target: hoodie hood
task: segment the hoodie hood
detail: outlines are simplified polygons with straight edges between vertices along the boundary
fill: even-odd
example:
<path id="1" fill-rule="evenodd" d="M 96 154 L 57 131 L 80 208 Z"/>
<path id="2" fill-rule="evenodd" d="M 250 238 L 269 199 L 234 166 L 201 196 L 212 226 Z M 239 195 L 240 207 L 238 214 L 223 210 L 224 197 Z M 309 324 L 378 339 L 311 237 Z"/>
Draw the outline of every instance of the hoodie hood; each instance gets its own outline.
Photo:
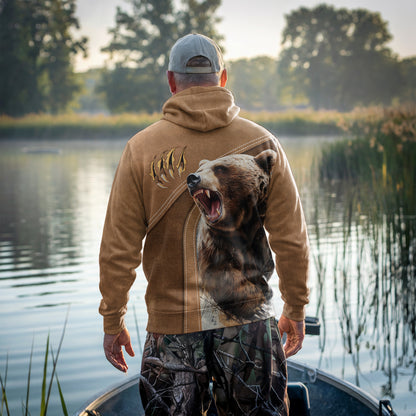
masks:
<path id="1" fill-rule="evenodd" d="M 172 96 L 163 106 L 163 119 L 169 121 L 186 128 L 204 132 L 227 126 L 239 115 L 240 108 L 235 105 L 232 93 L 228 90 L 222 87 L 200 87 L 198 86 L 189 88 Z"/>

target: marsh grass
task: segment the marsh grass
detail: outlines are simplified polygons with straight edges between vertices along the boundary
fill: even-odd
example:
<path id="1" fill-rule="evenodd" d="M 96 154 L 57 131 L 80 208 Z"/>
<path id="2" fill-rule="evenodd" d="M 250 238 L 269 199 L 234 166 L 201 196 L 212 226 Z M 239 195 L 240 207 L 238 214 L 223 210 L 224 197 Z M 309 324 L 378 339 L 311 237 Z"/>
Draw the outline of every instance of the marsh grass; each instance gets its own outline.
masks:
<path id="1" fill-rule="evenodd" d="M 50 336 L 47 337 L 43 366 L 43 373 L 40 397 L 40 403 L 39 416 L 46 416 L 48 409 L 54 378 L 56 381 L 63 415 L 68 416 L 68 412 L 61 386 L 58 377 L 56 369 L 61 348 L 63 341 L 68 318 L 68 315 L 67 315 L 62 333 L 56 354 L 54 354 L 52 346 L 50 344 Z M 3 378 L 0 371 L 0 381 L 2 396 L 0 411 L 0 416 L 6 415 L 11 416 L 10 410 L 8 405 L 7 392 L 8 356 L 6 362 L 5 375 L 3 380 Z M 31 390 L 31 377 L 33 352 L 34 344 L 32 343 L 29 364 L 26 391 L 25 402 L 22 402 L 22 414 L 26 416 L 31 415 L 29 408 L 29 401 Z M 52 370 L 50 375 L 48 378 L 48 366 L 52 363 Z"/>
<path id="2" fill-rule="evenodd" d="M 342 127 L 344 124 L 344 118 L 348 115 L 335 111 L 327 111 L 323 110 L 319 111 L 307 110 L 288 110 L 279 112 L 262 112 L 252 113 L 243 111 L 241 115 L 246 118 L 255 122 L 274 132 L 279 136 L 284 134 L 293 135 L 338 135 L 342 133 Z"/>
<path id="3" fill-rule="evenodd" d="M 345 127 L 352 138 L 331 144 L 324 150 L 319 169 L 320 185 L 334 193 L 343 202 L 342 236 L 332 248 L 334 298 L 338 306 L 345 350 L 351 355 L 356 371 L 356 383 L 359 384 L 360 352 L 367 348 L 377 359 L 376 369 L 382 370 L 387 375 L 387 381 L 383 388 L 382 395 L 394 396 L 393 386 L 398 376 L 398 367 L 403 366 L 414 370 L 409 383 L 409 391 L 416 388 L 416 195 L 416 108 L 403 109 L 371 110 Z M 317 270 L 318 275 L 326 272 L 325 262 L 329 259 L 319 259 Z M 321 275 L 317 282 L 325 280 Z"/>
<path id="4" fill-rule="evenodd" d="M 16 138 L 35 139 L 50 138 L 54 139 L 65 138 L 80 138 L 85 139 L 106 138 L 129 137 L 156 121 L 160 119 L 160 115 L 134 114 L 128 113 L 117 115 L 110 115 L 98 114 L 94 115 L 78 114 L 72 114 L 57 115 L 43 114 L 32 114 L 18 118 L 14 118 L 7 116 L 0 116 L 0 138 Z"/>
<path id="5" fill-rule="evenodd" d="M 5 116 L 0 116 L 0 138 L 23 138 L 27 139 L 56 138 L 80 138 L 84 139 L 130 137 L 138 131 L 161 119 L 161 114 L 138 114 L 128 113 L 116 115 L 107 115 L 101 114 L 91 115 L 74 113 L 53 116 L 48 114 L 32 114 L 17 118 Z M 241 115 L 261 124 L 266 128 L 279 134 L 308 135 L 340 134 L 342 125 L 345 115 L 334 111 L 314 111 L 308 110 L 298 111 L 290 110 L 279 112 L 269 113 L 265 112 L 255 113 L 241 112 Z"/>

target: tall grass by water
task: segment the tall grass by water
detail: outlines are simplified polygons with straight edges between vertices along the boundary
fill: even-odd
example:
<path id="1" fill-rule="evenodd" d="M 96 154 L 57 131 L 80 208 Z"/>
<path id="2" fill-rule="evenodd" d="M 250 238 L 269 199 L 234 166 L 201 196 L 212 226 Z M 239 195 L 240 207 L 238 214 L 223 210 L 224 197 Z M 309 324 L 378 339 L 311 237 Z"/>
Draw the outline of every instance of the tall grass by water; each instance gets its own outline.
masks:
<path id="1" fill-rule="evenodd" d="M 129 137 L 161 118 L 161 114 L 136 114 L 128 113 L 116 115 L 109 115 L 99 114 L 91 115 L 74 113 L 53 116 L 48 114 L 31 114 L 23 117 L 15 118 L 7 116 L 0 116 L 0 138 L 23 138 L 27 139 L 34 138 L 80 138 L 84 139 L 93 138 L 104 138 Z M 279 134 L 307 135 L 340 134 L 341 130 L 340 125 L 343 121 L 345 115 L 335 111 L 319 111 L 305 110 L 299 111 L 289 110 L 280 112 L 270 113 L 265 112 L 255 113 L 241 112 L 242 116 L 261 124 L 266 128 Z"/>
<path id="2" fill-rule="evenodd" d="M 48 409 L 50 399 L 54 380 L 56 381 L 63 415 L 68 416 L 68 411 L 57 373 L 57 364 L 63 341 L 66 327 L 68 319 L 68 315 L 67 315 L 58 347 L 55 355 L 51 345 L 50 344 L 50 336 L 47 337 L 44 358 L 42 382 L 40 394 L 40 401 L 39 416 L 46 416 Z M 8 403 L 7 392 L 8 360 L 7 359 L 3 377 L 1 370 L 0 373 L 0 384 L 2 395 L 0 409 L 0 416 L 6 415 L 9 416 L 11 415 Z M 26 388 L 26 392 L 22 392 L 25 398 L 22 402 L 22 415 L 26 416 L 31 415 L 30 408 L 31 380 L 32 370 L 33 342 L 29 359 L 27 382 Z M 51 360 L 52 369 L 48 371 L 48 367 Z"/>
<path id="3" fill-rule="evenodd" d="M 50 138 L 54 139 L 65 138 L 75 139 L 80 138 L 84 139 L 105 138 L 130 137 L 138 131 L 145 128 L 152 123 L 160 119 L 160 115 L 137 114 L 125 113 L 120 115 L 90 114 L 74 114 L 51 115 L 49 114 L 31 114 L 21 117 L 15 118 L 7 116 L 0 116 L 0 138 L 14 138 L 35 139 Z"/>
<path id="4" fill-rule="evenodd" d="M 341 219 L 343 233 L 335 239 L 330 256 L 318 249 L 331 232 L 322 228 L 316 235 L 319 242 L 315 260 L 317 267 L 318 283 L 322 285 L 333 275 L 333 292 L 338 308 L 345 349 L 352 357 L 356 372 L 356 383 L 359 384 L 360 354 L 365 348 L 375 356 L 376 369 L 382 369 L 387 376 L 387 382 L 383 388 L 383 395 L 393 395 L 393 385 L 398 376 L 398 367 L 410 369 L 413 375 L 409 382 L 409 391 L 416 390 L 416 165 L 416 110 L 413 106 L 393 109 L 374 109 L 362 111 L 360 115 L 345 122 L 344 127 L 351 138 L 328 145 L 324 151 L 319 166 L 320 185 L 326 188 L 328 193 L 334 196 L 333 201 L 344 206 L 344 214 Z M 334 213 L 330 205 L 317 204 L 316 209 L 326 210 L 328 218 Z"/>

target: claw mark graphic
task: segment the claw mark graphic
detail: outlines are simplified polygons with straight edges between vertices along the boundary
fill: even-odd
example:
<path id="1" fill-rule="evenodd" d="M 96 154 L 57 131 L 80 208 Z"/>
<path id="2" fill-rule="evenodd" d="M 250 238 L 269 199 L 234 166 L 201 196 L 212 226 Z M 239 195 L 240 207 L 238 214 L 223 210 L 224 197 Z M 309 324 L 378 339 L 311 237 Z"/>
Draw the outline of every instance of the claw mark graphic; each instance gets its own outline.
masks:
<path id="1" fill-rule="evenodd" d="M 185 171 L 186 167 L 185 150 L 186 148 L 187 147 L 183 148 L 182 152 L 179 158 L 179 163 L 178 161 L 177 167 L 179 175 L 180 177 L 184 171 Z"/>
<path id="2" fill-rule="evenodd" d="M 174 165 L 173 167 L 174 161 L 174 155 L 175 147 L 168 152 L 168 153 L 166 157 L 166 162 L 170 176 L 173 178 L 174 178 Z"/>
<path id="3" fill-rule="evenodd" d="M 151 166 L 150 176 L 152 177 L 153 181 L 155 181 L 157 185 L 158 186 L 162 188 L 167 188 L 160 180 L 156 172 L 155 163 L 156 162 L 152 161 Z"/>
<path id="4" fill-rule="evenodd" d="M 154 160 L 153 162 L 152 160 L 151 167 L 150 176 L 152 177 L 153 181 L 158 181 L 158 177 L 156 173 L 155 166 Z"/>
<path id="5" fill-rule="evenodd" d="M 186 169 L 186 165 L 185 152 L 186 147 L 182 148 L 178 161 L 177 165 L 175 165 L 175 152 L 178 148 L 174 147 L 172 149 L 165 151 L 159 156 L 155 156 L 150 166 L 150 172 L 149 174 L 156 185 L 162 188 L 167 188 L 166 183 L 175 178 L 175 171 L 180 177 Z"/>
<path id="6" fill-rule="evenodd" d="M 165 159 L 164 161 L 163 155 L 158 162 L 159 173 L 161 178 L 166 182 L 168 182 L 168 180 L 166 176 L 165 163 Z"/>

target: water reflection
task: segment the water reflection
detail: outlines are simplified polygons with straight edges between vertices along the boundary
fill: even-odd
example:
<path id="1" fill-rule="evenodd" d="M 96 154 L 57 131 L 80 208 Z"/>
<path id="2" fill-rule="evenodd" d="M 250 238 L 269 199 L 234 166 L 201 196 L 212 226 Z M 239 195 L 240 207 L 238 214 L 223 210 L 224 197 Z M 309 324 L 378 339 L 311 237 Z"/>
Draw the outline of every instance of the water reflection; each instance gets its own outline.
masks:
<path id="1" fill-rule="evenodd" d="M 33 358 L 31 397 L 31 410 L 39 408 L 42 363 L 46 339 L 49 334 L 53 345 L 59 340 L 68 305 L 72 305 L 69 323 L 58 370 L 70 412 L 75 411 L 82 401 L 104 388 L 103 375 L 107 376 L 107 386 L 118 379 L 107 368 L 100 352 L 102 331 L 97 312 L 99 298 L 97 284 L 97 256 L 106 203 L 116 167 L 125 140 L 91 142 L 73 141 L 0 141 L 0 323 L 0 372 L 4 378 L 6 362 L 8 362 L 8 398 L 12 414 L 19 412 L 26 393 L 26 385 L 30 348 L 33 341 L 35 346 Z M 61 414 L 59 396 L 55 391 L 50 406 L 50 414 Z M 87 365 L 84 360 L 80 369 L 80 357 L 91 357 Z"/>
<path id="2" fill-rule="evenodd" d="M 76 237 L 71 226 L 73 222 L 72 213 L 73 190 L 71 184 L 71 170 L 61 168 L 61 157 L 53 155 L 29 155 L 22 152 L 7 156 L 2 155 L 0 172 L 1 178 L 8 178 L 0 182 L 0 191 L 5 204 L 3 208 L 0 223 L 3 241 L 7 239 L 12 262 L 11 267 L 20 269 L 25 267 L 39 269 L 76 262 L 79 255 Z M 72 251 L 60 252 L 60 247 L 72 247 Z"/>

